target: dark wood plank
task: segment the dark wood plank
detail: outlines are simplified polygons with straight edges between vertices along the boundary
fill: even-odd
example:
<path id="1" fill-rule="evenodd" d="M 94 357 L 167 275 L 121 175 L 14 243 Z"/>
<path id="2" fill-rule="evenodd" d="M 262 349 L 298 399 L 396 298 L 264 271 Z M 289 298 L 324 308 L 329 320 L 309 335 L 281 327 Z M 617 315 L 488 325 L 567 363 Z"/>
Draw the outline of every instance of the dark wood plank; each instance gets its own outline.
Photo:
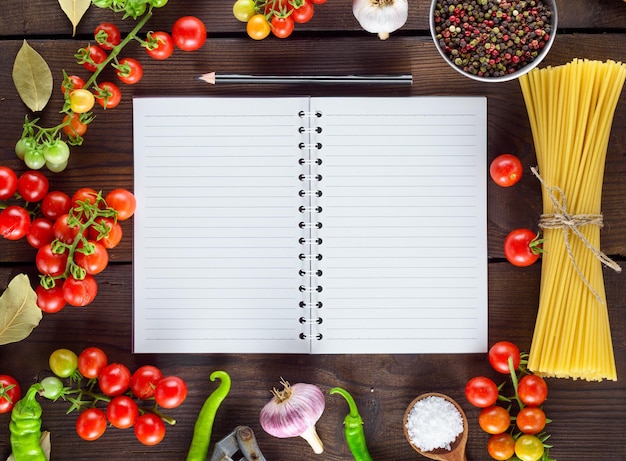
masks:
<path id="1" fill-rule="evenodd" d="M 118 186 L 132 189 L 132 97 L 158 94 L 211 96 L 240 95 L 328 94 L 363 95 L 487 95 L 489 117 L 488 160 L 505 151 L 519 155 L 528 171 L 536 162 L 527 116 L 518 81 L 487 85 L 469 80 L 448 67 L 439 56 L 428 38 L 397 37 L 387 42 L 345 37 L 333 39 L 333 55 L 329 56 L 316 40 L 293 40 L 280 43 L 278 55 L 275 43 L 268 41 L 260 44 L 260 50 L 242 46 L 247 41 L 238 39 L 217 39 L 209 41 L 201 51 L 190 53 L 177 52 L 169 61 L 161 62 L 148 59 L 138 47 L 132 47 L 127 54 L 141 60 L 145 68 L 144 80 L 133 86 L 122 86 L 123 101 L 116 109 L 107 111 L 96 109 L 97 118 L 90 126 L 84 145 L 73 149 L 70 168 L 58 175 L 51 175 L 51 184 L 71 193 L 81 187 L 109 190 Z M 194 80 L 194 76 L 216 69 L 215 62 L 223 72 L 260 73 L 311 73 L 320 72 L 355 73 L 378 73 L 383 58 L 387 73 L 413 73 L 415 82 L 411 88 L 383 87 L 368 88 L 356 87 L 258 86 L 253 85 L 213 86 Z M 626 190 L 625 173 L 626 133 L 618 127 L 626 126 L 626 97 L 622 96 L 616 112 L 608 151 L 602 207 L 606 224 L 602 236 L 602 248 L 608 254 L 623 257 L 626 253 L 626 208 L 622 205 Z M 528 173 L 515 188 L 504 190 L 489 182 L 489 257 L 502 257 L 501 241 L 511 229 L 521 226 L 535 228 L 541 211 L 540 188 L 536 179 Z M 603 60 L 613 58 L 612 48 L 626 48 L 626 34 L 570 34 L 559 36 L 543 65 L 561 65 L 578 56 Z M 0 102 L 0 122 L 4 134 L 0 140 L 0 153 L 3 163 L 22 171 L 25 167 L 13 156 L 12 148 L 21 135 L 23 118 L 28 112 L 14 91 L 9 91 Z M 37 39 L 30 42 L 49 62 L 58 86 L 61 80 L 61 69 L 87 77 L 86 71 L 72 61 L 75 42 L 63 40 L 49 41 Z M 32 252 L 28 247 L 0 241 L 0 260 L 30 261 Z M 60 121 L 61 96 L 57 90 L 41 117 L 42 123 L 51 126 Z M 10 65 L 0 67 L 0 84 L 2 88 L 13 88 Z M 121 260 L 131 260 L 129 239 L 125 239 L 115 254 Z M 8 57 L 12 55 L 22 46 L 20 41 L 3 42 Z M 445 85 L 440 80 L 436 75 L 444 75 Z M 114 77 L 106 73 L 101 80 Z"/>
<path id="2" fill-rule="evenodd" d="M 356 396 L 365 421 L 365 431 L 374 459 L 391 460 L 417 459 L 404 439 L 401 424 L 404 409 L 416 395 L 430 391 L 444 392 L 456 399 L 466 411 L 470 422 L 468 460 L 488 459 L 485 449 L 487 437 L 479 428 L 477 422 L 478 411 L 466 403 L 463 394 L 464 383 L 473 375 L 486 374 L 501 383 L 502 378 L 489 370 L 485 355 L 327 355 L 321 356 L 212 354 L 168 355 L 131 354 L 131 265 L 109 267 L 102 275 L 102 292 L 90 307 L 67 308 L 57 314 L 45 316 L 41 324 L 25 342 L 0 347 L 0 364 L 24 383 L 28 383 L 48 370 L 47 357 L 54 348 L 65 347 L 79 351 L 91 344 L 103 348 L 113 361 L 119 361 L 133 368 L 146 364 L 158 365 L 166 374 L 178 374 L 188 381 L 189 397 L 182 407 L 168 412 L 178 423 L 169 429 L 164 442 L 153 448 L 145 448 L 135 441 L 132 431 L 110 428 L 98 442 L 83 442 L 74 433 L 75 414 L 66 415 L 67 402 L 44 402 L 44 426 L 52 431 L 53 459 L 65 460 L 70 452 L 73 460 L 109 460 L 113 453 L 104 451 L 112 447 L 136 459 L 173 460 L 184 459 L 196 413 L 206 397 L 216 386 L 207 378 L 213 370 L 224 369 L 232 375 L 233 389 L 219 411 L 214 430 L 214 441 L 224 436 L 238 424 L 251 425 L 267 459 L 295 459 L 288 453 L 296 453 L 299 460 L 318 459 L 301 439 L 277 439 L 266 435 L 258 423 L 258 413 L 270 396 L 269 389 L 278 385 L 279 379 L 317 383 L 325 393 L 335 385 L 345 386 Z M 624 428 L 622 415 L 626 409 L 626 388 L 623 381 L 598 383 L 549 379 L 550 393 L 545 409 L 552 421 L 548 429 L 552 435 L 553 457 L 561 461 L 585 459 L 621 459 L 623 449 L 620 443 Z M 506 263 L 490 264 L 490 312 L 489 333 L 491 341 L 505 339 L 517 342 L 523 350 L 528 350 L 535 321 L 540 265 L 521 273 Z M 341 425 L 347 409 L 343 401 L 327 394 L 327 408 L 318 425 L 319 434 L 326 446 L 324 459 L 337 461 L 351 457 L 344 443 Z M 626 308 L 620 276 L 607 272 L 607 283 L 616 357 L 619 377 L 626 375 L 626 347 L 620 339 L 626 336 L 626 320 L 619 312 Z M 5 285 L 12 276 L 20 271 L 33 272 L 28 266 L 0 270 L 0 285 Z M 8 455 L 8 432 L 3 428 L 0 432 L 0 457 Z M 8 415 L 0 415 L 0 429 L 8 426 Z"/>
<path id="3" fill-rule="evenodd" d="M 27 2 L 11 2 L 6 4 L 3 11 L 3 27 L 0 31 L 0 36 L 58 35 L 68 37 L 72 34 L 72 25 L 55 3 L 47 0 L 31 0 Z M 154 17 L 150 22 L 150 28 L 169 31 L 175 19 L 185 15 L 192 14 L 202 19 L 206 24 L 209 35 L 235 34 L 245 37 L 245 26 L 232 16 L 232 5 L 235 0 L 187 0 L 183 2 L 171 0 L 165 8 L 155 11 Z M 606 31 L 623 29 L 626 22 L 626 9 L 621 0 L 557 0 L 560 29 L 596 29 Z M 307 24 L 298 26 L 296 35 L 307 35 L 313 32 L 323 31 L 343 34 L 349 32 L 376 38 L 362 30 L 352 14 L 352 0 L 330 0 L 325 4 L 316 9 L 314 19 Z M 125 31 L 132 29 L 132 20 L 122 21 L 122 14 L 115 14 L 110 11 L 91 7 L 80 22 L 77 31 L 77 36 L 85 37 L 92 33 L 98 23 L 104 20 L 116 22 Z M 397 35 L 427 34 L 430 0 L 415 0 L 409 2 L 409 16 L 407 22 Z"/>

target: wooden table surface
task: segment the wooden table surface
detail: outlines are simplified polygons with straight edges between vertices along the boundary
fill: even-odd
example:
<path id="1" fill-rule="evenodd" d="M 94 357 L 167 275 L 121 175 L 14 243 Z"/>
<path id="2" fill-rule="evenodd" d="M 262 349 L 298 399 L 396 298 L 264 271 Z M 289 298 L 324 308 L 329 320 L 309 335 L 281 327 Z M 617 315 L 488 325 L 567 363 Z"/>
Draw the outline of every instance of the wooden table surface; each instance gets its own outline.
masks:
<path id="1" fill-rule="evenodd" d="M 464 407 L 470 422 L 468 461 L 487 460 L 486 436 L 477 425 L 478 411 L 469 405 L 463 395 L 464 384 L 474 375 L 491 374 L 485 354 L 441 355 L 214 355 L 138 355 L 131 352 L 132 295 L 132 220 L 124 222 L 124 240 L 111 254 L 110 266 L 97 277 L 101 289 L 94 303 L 84 308 L 67 308 L 56 314 L 45 314 L 40 324 L 27 339 L 0 347 L 0 374 L 15 375 L 24 389 L 48 368 L 47 357 L 55 348 L 66 347 L 78 352 L 90 345 L 104 348 L 111 361 L 119 361 L 133 369 L 148 363 L 161 367 L 165 374 L 179 375 L 189 383 L 188 401 L 171 412 L 178 424 L 168 428 L 164 442 L 152 448 L 139 444 L 131 430 L 110 429 L 96 442 L 81 441 L 74 429 L 76 413 L 65 415 L 68 403 L 43 401 L 43 426 L 52 432 L 52 460 L 100 460 L 123 459 L 183 460 L 191 438 L 193 424 L 202 402 L 216 386 L 207 378 L 213 370 L 224 369 L 232 376 L 233 388 L 216 416 L 212 444 L 240 424 L 252 426 L 267 460 L 352 460 L 343 438 L 342 422 L 348 407 L 333 396 L 327 398 L 327 409 L 318 424 L 318 432 L 325 445 L 325 454 L 315 456 L 302 439 L 277 439 L 263 433 L 257 415 L 281 377 L 293 382 L 314 382 L 326 392 L 333 386 L 343 386 L 355 396 L 364 418 L 367 441 L 374 459 L 406 461 L 421 458 L 407 444 L 401 427 L 404 410 L 414 397 L 429 390 L 450 395 Z M 485 95 L 488 99 L 488 161 L 504 151 L 518 154 L 527 169 L 536 162 L 527 116 L 518 82 L 491 84 L 473 82 L 446 66 L 434 48 L 427 26 L 428 0 L 411 0 L 408 24 L 384 42 L 360 29 L 352 14 L 350 0 L 331 0 L 316 9 L 314 19 L 285 41 L 271 38 L 256 43 L 245 35 L 244 26 L 231 15 L 232 0 L 171 0 L 165 8 L 157 10 L 145 30 L 169 30 L 177 17 L 195 14 L 207 24 L 208 40 L 203 49 L 189 54 L 177 50 L 169 61 L 153 61 L 134 43 L 124 54 L 139 58 L 144 65 L 144 79 L 135 86 L 122 86 L 124 98 L 119 108 L 98 112 L 82 147 L 74 148 L 69 167 L 61 174 L 46 173 L 53 187 L 71 194 L 82 186 L 108 191 L 115 187 L 133 188 L 132 95 L 281 95 L 291 92 L 325 95 Z M 548 427 L 553 447 L 550 455 L 558 460 L 625 460 L 626 406 L 626 275 L 605 270 L 605 281 L 619 380 L 598 383 L 549 378 L 550 394 L 544 408 L 552 422 Z M 13 148 L 20 135 L 27 110 L 18 97 L 11 78 L 15 55 L 25 39 L 49 62 L 55 81 L 55 91 L 41 118 L 49 124 L 58 122 L 62 98 L 60 93 L 61 69 L 88 77 L 72 58 L 77 49 L 87 44 L 96 25 L 106 19 L 129 31 L 133 23 L 112 12 L 91 7 L 72 38 L 70 23 L 54 0 L 4 1 L 0 29 L 0 163 L 24 172 L 25 166 L 16 159 Z M 511 340 L 527 351 L 530 346 L 537 308 L 541 263 L 522 269 L 513 267 L 503 259 L 502 239 L 514 227 L 535 227 L 541 210 L 539 183 L 527 174 L 515 188 L 501 189 L 488 181 L 489 341 Z M 542 65 L 562 65 L 574 58 L 626 60 L 626 4 L 620 0 L 557 0 L 560 23 L 554 46 Z M 623 265 L 626 255 L 626 98 L 620 98 L 609 143 L 602 207 L 606 224 L 602 232 L 602 250 Z M 365 87 L 210 86 L 194 80 L 193 76 L 212 70 L 234 73 L 335 73 L 342 74 L 413 73 L 415 83 L 409 88 Z M 13 242 L 0 241 L 0 286 L 3 290 L 14 275 L 24 272 L 35 279 L 34 252 L 25 241 Z M 0 460 L 10 453 L 7 413 L 0 416 Z"/>

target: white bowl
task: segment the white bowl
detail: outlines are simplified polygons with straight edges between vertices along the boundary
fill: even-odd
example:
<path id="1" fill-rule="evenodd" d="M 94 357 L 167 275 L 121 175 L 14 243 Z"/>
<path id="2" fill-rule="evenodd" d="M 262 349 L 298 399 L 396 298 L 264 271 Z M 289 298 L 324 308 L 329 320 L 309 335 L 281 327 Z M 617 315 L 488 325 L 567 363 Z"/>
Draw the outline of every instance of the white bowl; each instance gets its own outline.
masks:
<path id="1" fill-rule="evenodd" d="M 518 68 L 512 73 L 507 73 L 497 76 L 489 76 L 479 75 L 468 71 L 454 62 L 451 56 L 445 51 L 441 47 L 438 36 L 441 31 L 436 31 L 437 27 L 435 23 L 435 14 L 437 7 L 443 0 L 433 0 L 431 4 L 429 15 L 429 22 L 430 30 L 436 49 L 446 62 L 454 69 L 458 72 L 472 79 L 484 82 L 501 82 L 515 79 L 522 75 L 527 73 L 538 65 L 544 58 L 549 51 L 554 41 L 556 34 L 558 19 L 557 8 L 555 0 L 540 0 L 548 9 L 552 13 L 549 21 L 550 29 L 548 41 L 542 38 L 538 39 L 543 41 L 543 46 L 535 57 L 531 57 L 524 66 Z M 470 36 L 466 38 L 470 41 L 476 37 L 470 30 Z M 462 22 L 456 26 L 461 28 L 461 35 L 466 30 L 461 27 L 463 23 Z M 457 53 L 460 48 L 458 45 L 453 45 L 451 49 L 457 48 Z M 450 15 L 446 13 L 444 17 L 450 20 Z M 467 58 L 464 54 L 460 59 Z M 477 4 L 479 0 L 474 0 Z M 465 38 L 464 34 L 461 38 Z M 512 0 L 508 3 L 513 3 Z"/>

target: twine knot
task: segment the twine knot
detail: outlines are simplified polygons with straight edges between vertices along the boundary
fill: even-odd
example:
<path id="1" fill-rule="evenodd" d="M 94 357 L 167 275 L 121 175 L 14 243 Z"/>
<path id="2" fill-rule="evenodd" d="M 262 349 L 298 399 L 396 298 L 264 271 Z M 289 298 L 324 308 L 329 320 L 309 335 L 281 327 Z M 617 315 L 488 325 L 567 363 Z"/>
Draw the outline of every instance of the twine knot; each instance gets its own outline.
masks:
<path id="1" fill-rule="evenodd" d="M 547 192 L 554 209 L 556 213 L 544 214 L 540 215 L 539 227 L 543 229 L 562 229 L 566 249 L 571 260 L 579 276 L 600 303 L 604 303 L 602 299 L 586 278 L 580 269 L 574 256 L 571 247 L 569 237 L 570 232 L 574 234 L 594 255 L 601 263 L 617 272 L 621 272 L 621 267 L 604 253 L 590 243 L 582 233 L 579 228 L 586 225 L 595 225 L 603 228 L 603 218 L 602 214 L 581 214 L 573 215 L 568 212 L 566 196 L 560 188 L 555 186 L 548 186 L 540 175 L 535 167 L 531 167 L 531 171 L 535 175 Z"/>

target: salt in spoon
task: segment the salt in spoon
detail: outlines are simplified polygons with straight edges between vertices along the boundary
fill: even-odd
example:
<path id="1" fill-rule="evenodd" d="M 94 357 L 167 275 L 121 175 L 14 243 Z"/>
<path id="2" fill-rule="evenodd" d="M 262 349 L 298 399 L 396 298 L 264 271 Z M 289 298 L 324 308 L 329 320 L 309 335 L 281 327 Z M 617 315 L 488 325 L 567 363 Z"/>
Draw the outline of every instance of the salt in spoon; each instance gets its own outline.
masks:
<path id="1" fill-rule="evenodd" d="M 404 417 L 403 424 L 405 436 L 410 445 L 419 453 L 426 458 L 442 461 L 467 461 L 465 450 L 468 436 L 468 427 L 467 418 L 461 407 L 452 399 L 444 394 L 436 393 L 427 393 L 419 396 L 413 400 L 406 410 Z M 408 433 L 407 424 L 410 412 L 418 401 L 432 396 L 443 398 L 454 405 L 461 415 L 463 424 L 463 430 L 451 444 L 451 449 L 447 450 L 443 448 L 438 448 L 431 451 L 423 451 L 413 444 Z"/>

